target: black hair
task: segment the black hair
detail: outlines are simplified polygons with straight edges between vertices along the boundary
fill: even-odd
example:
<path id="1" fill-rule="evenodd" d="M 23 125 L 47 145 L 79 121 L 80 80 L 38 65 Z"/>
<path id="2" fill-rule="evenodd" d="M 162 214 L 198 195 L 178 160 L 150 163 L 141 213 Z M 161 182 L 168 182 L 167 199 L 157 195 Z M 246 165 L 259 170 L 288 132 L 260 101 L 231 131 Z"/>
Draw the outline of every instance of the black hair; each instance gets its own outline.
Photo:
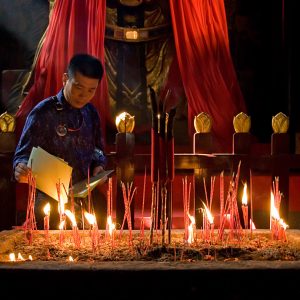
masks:
<path id="1" fill-rule="evenodd" d="M 74 77 L 75 73 L 78 72 L 82 74 L 84 76 L 101 80 L 103 75 L 103 68 L 102 64 L 99 59 L 95 57 L 88 54 L 75 54 L 71 59 L 68 66 L 68 70 L 67 71 L 70 78 Z"/>

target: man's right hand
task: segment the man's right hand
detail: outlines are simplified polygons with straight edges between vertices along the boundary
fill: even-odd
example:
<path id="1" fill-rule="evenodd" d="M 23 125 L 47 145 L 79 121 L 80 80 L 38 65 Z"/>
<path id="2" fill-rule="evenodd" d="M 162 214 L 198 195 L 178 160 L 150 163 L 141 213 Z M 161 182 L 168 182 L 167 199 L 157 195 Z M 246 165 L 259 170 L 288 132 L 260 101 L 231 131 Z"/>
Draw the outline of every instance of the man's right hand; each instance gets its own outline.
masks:
<path id="1" fill-rule="evenodd" d="M 28 175 L 29 169 L 26 164 L 22 163 L 18 163 L 16 167 L 15 168 L 14 175 L 16 180 L 20 183 L 28 183 Z"/>

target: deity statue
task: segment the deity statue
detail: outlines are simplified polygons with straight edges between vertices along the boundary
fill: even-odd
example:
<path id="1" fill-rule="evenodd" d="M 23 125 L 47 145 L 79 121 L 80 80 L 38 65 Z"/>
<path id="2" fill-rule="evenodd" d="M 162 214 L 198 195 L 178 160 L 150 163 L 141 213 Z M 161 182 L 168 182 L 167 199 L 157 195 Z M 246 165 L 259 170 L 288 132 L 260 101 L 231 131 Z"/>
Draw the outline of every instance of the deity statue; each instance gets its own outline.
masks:
<path id="1" fill-rule="evenodd" d="M 110 114 L 113 121 L 123 110 L 135 116 L 136 127 L 135 131 L 137 143 L 140 141 L 150 143 L 149 131 L 151 127 L 151 103 L 149 95 L 147 93 L 147 86 L 151 86 L 157 94 L 161 89 L 167 77 L 170 65 L 174 55 L 174 47 L 172 37 L 172 32 L 168 1 L 146 0 L 107 0 L 107 6 L 105 52 L 106 69 L 109 91 Z M 112 138 L 115 134 L 109 134 Z M 111 130 L 115 126 L 111 126 Z"/>

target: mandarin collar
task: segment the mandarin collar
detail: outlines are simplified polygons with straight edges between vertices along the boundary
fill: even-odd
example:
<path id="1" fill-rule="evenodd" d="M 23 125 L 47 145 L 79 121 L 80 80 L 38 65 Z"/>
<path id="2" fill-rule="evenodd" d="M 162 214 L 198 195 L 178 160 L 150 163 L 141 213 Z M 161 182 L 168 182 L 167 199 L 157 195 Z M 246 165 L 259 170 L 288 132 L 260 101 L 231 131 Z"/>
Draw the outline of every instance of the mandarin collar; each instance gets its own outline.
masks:
<path id="1" fill-rule="evenodd" d="M 65 109 L 77 111 L 80 111 L 84 108 L 75 108 L 72 106 L 70 104 L 65 98 L 63 93 L 63 89 L 61 89 L 56 96 L 58 100 Z"/>

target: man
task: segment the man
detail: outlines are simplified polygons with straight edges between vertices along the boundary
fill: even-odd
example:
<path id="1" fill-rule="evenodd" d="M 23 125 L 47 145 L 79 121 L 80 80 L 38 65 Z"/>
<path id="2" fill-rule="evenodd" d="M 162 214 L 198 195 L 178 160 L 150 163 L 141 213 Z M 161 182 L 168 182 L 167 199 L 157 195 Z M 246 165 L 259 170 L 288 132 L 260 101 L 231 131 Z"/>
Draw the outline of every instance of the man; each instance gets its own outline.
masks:
<path id="1" fill-rule="evenodd" d="M 103 152 L 103 147 L 100 126 L 100 119 L 98 113 L 95 108 L 90 102 L 94 95 L 99 83 L 103 76 L 103 68 L 101 62 L 95 57 L 85 54 L 77 54 L 71 60 L 68 66 L 67 73 L 63 74 L 63 88 L 59 91 L 57 95 L 43 100 L 34 107 L 27 118 L 18 144 L 15 153 L 13 161 L 14 173 L 15 179 L 19 182 L 27 182 L 28 173 L 29 169 L 27 165 L 32 148 L 39 146 L 51 154 L 59 157 L 66 161 L 73 168 L 72 175 L 72 183 L 74 184 L 88 177 L 88 170 L 90 170 L 90 175 L 94 176 L 103 171 L 106 163 L 106 158 Z M 38 225 L 41 225 L 42 219 L 38 217 L 42 211 L 42 207 L 45 203 L 45 195 L 38 194 L 36 200 L 35 211 Z"/>

